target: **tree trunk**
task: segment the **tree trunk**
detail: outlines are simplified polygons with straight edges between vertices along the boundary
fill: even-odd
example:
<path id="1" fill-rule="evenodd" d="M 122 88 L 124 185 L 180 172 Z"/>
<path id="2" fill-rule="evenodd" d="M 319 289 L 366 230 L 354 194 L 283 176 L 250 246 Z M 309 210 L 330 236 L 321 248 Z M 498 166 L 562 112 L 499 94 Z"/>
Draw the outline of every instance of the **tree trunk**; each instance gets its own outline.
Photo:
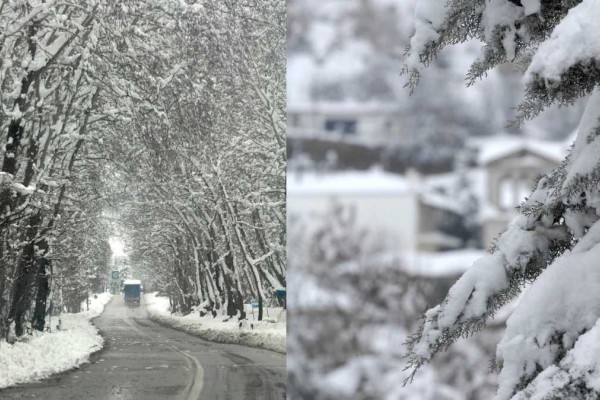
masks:
<path id="1" fill-rule="evenodd" d="M 5 307 L 6 307 L 5 294 L 7 279 L 7 274 L 8 264 L 5 259 L 5 245 L 8 241 L 4 240 L 0 245 L 0 339 L 5 338 L 8 333 L 7 318 Z M 4 239 L 7 236 L 3 235 Z"/>
<path id="2" fill-rule="evenodd" d="M 239 307 L 238 304 L 238 300 L 235 295 L 236 291 L 231 277 L 227 274 L 223 274 L 224 281 L 225 285 L 225 289 L 227 297 L 227 314 L 230 318 L 236 315 Z M 243 303 L 241 306 L 241 312 L 243 312 Z"/>
<path id="3" fill-rule="evenodd" d="M 45 325 L 45 319 L 47 307 L 47 301 L 50 291 L 49 276 L 48 274 L 50 265 L 50 261 L 45 257 L 46 251 L 44 251 L 44 254 L 39 257 L 37 263 L 38 268 L 36 280 L 37 293 L 36 294 L 36 301 L 32 321 L 32 328 L 43 332 Z M 47 242 L 44 240 L 45 245 L 47 250 Z M 44 245 L 43 243 L 40 247 Z"/>
<path id="4" fill-rule="evenodd" d="M 29 307 L 30 299 L 30 271 L 33 266 L 34 260 L 34 244 L 31 240 L 24 248 L 19 262 L 17 276 L 14 284 L 11 308 L 9 315 L 9 318 L 15 322 L 15 332 L 18 337 L 25 333 L 23 328 L 24 316 Z"/>
<path id="5" fill-rule="evenodd" d="M 25 244 L 20 257 L 13 289 L 10 314 L 9 312 L 9 318 L 15 322 L 15 331 L 18 337 L 24 333 L 23 328 L 24 316 L 30 305 L 31 297 L 32 270 L 35 263 L 35 240 L 41 220 L 41 213 L 38 212 L 29 218 L 28 225 L 24 240 Z"/>
<path id="6" fill-rule="evenodd" d="M 224 274 L 225 280 L 229 279 L 229 285 L 233 294 L 234 299 L 235 297 L 235 304 L 237 309 L 240 313 L 240 319 L 246 319 L 246 313 L 244 309 L 244 305 L 242 293 L 238 289 L 233 278 L 227 275 L 229 274 Z M 224 258 L 229 270 L 231 271 L 235 271 L 234 261 L 231 252 L 231 248 L 229 248 L 230 253 Z"/>

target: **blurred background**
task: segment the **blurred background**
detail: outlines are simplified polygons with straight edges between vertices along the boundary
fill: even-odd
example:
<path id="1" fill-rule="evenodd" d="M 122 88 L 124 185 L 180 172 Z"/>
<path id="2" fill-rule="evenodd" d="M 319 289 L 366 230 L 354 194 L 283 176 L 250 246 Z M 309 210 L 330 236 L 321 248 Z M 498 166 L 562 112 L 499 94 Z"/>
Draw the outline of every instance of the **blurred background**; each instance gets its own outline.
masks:
<path id="1" fill-rule="evenodd" d="M 461 341 L 416 374 L 412 384 L 402 387 L 410 372 L 403 369 L 403 341 L 415 330 L 422 311 L 440 301 L 460 274 L 485 252 L 516 215 L 516 206 L 528 195 L 537 177 L 559 165 L 570 147 L 582 109 L 581 103 L 567 109 L 551 109 L 521 127 L 509 125 L 522 95 L 521 72 L 517 65 L 504 65 L 470 88 L 464 87 L 465 74 L 481 50 L 477 42 L 448 47 L 426 72 L 412 97 L 400 76 L 401 58 L 412 32 L 415 0 L 288 0 L 288 179 L 287 184 L 289 288 L 288 365 L 288 391 L 290 399 L 490 399 L 495 393 L 495 375 L 488 370 L 511 307 L 502 310 L 487 329 L 468 341 Z"/>

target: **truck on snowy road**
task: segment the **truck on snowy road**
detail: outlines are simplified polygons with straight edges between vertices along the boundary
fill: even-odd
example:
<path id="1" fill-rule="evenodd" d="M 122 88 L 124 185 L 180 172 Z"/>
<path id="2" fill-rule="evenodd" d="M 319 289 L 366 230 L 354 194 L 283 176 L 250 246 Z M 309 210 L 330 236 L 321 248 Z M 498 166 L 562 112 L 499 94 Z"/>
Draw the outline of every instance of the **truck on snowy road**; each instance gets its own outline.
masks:
<path id="1" fill-rule="evenodd" d="M 141 281 L 139 280 L 130 279 L 123 281 L 123 291 L 122 289 L 124 301 L 129 304 L 135 304 L 140 305 L 141 289 Z"/>

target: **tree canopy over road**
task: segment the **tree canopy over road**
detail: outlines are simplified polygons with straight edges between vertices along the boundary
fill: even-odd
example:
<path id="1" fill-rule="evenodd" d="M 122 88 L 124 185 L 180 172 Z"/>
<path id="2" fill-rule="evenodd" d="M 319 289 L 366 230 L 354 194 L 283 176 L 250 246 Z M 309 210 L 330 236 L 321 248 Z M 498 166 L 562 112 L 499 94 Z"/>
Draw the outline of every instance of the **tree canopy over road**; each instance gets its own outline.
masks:
<path id="1" fill-rule="evenodd" d="M 105 279 L 111 255 L 108 243 L 116 223 L 128 238 L 131 262 L 156 277 L 160 289 L 170 296 L 176 309 L 185 313 L 200 305 L 208 311 L 226 306 L 229 315 L 243 315 L 243 301 L 250 297 L 265 301 L 275 288 L 285 286 L 285 4 L 282 0 L 198 2 L 151 0 L 110 1 L 106 0 L 0 0 L 0 130 L 3 144 L 0 195 L 0 337 L 7 337 L 13 325 L 16 336 L 22 335 L 30 321 L 34 329 L 45 330 L 47 313 L 70 302 L 77 305 L 99 280 Z"/>

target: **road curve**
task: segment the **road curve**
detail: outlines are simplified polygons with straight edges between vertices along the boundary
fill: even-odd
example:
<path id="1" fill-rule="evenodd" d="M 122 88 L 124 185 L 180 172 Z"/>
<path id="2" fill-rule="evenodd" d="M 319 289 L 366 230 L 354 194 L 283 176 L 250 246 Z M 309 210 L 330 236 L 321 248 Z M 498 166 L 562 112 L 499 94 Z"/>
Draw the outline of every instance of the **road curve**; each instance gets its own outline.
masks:
<path id="1" fill-rule="evenodd" d="M 79 369 L 56 375 L 43 381 L 11 388 L 0 391 L 0 399 L 30 399 L 65 400 L 70 399 L 85 400 L 89 399 L 116 400 L 165 400 L 169 399 L 186 400 L 222 400 L 254 399 L 277 400 L 285 399 L 285 355 L 270 351 L 242 346 L 209 342 L 186 333 L 159 325 L 149 319 L 143 306 L 131 308 L 126 305 L 120 297 L 115 296 L 102 315 L 93 321 L 105 339 L 105 348 L 92 356 L 89 364 L 82 365 Z"/>

